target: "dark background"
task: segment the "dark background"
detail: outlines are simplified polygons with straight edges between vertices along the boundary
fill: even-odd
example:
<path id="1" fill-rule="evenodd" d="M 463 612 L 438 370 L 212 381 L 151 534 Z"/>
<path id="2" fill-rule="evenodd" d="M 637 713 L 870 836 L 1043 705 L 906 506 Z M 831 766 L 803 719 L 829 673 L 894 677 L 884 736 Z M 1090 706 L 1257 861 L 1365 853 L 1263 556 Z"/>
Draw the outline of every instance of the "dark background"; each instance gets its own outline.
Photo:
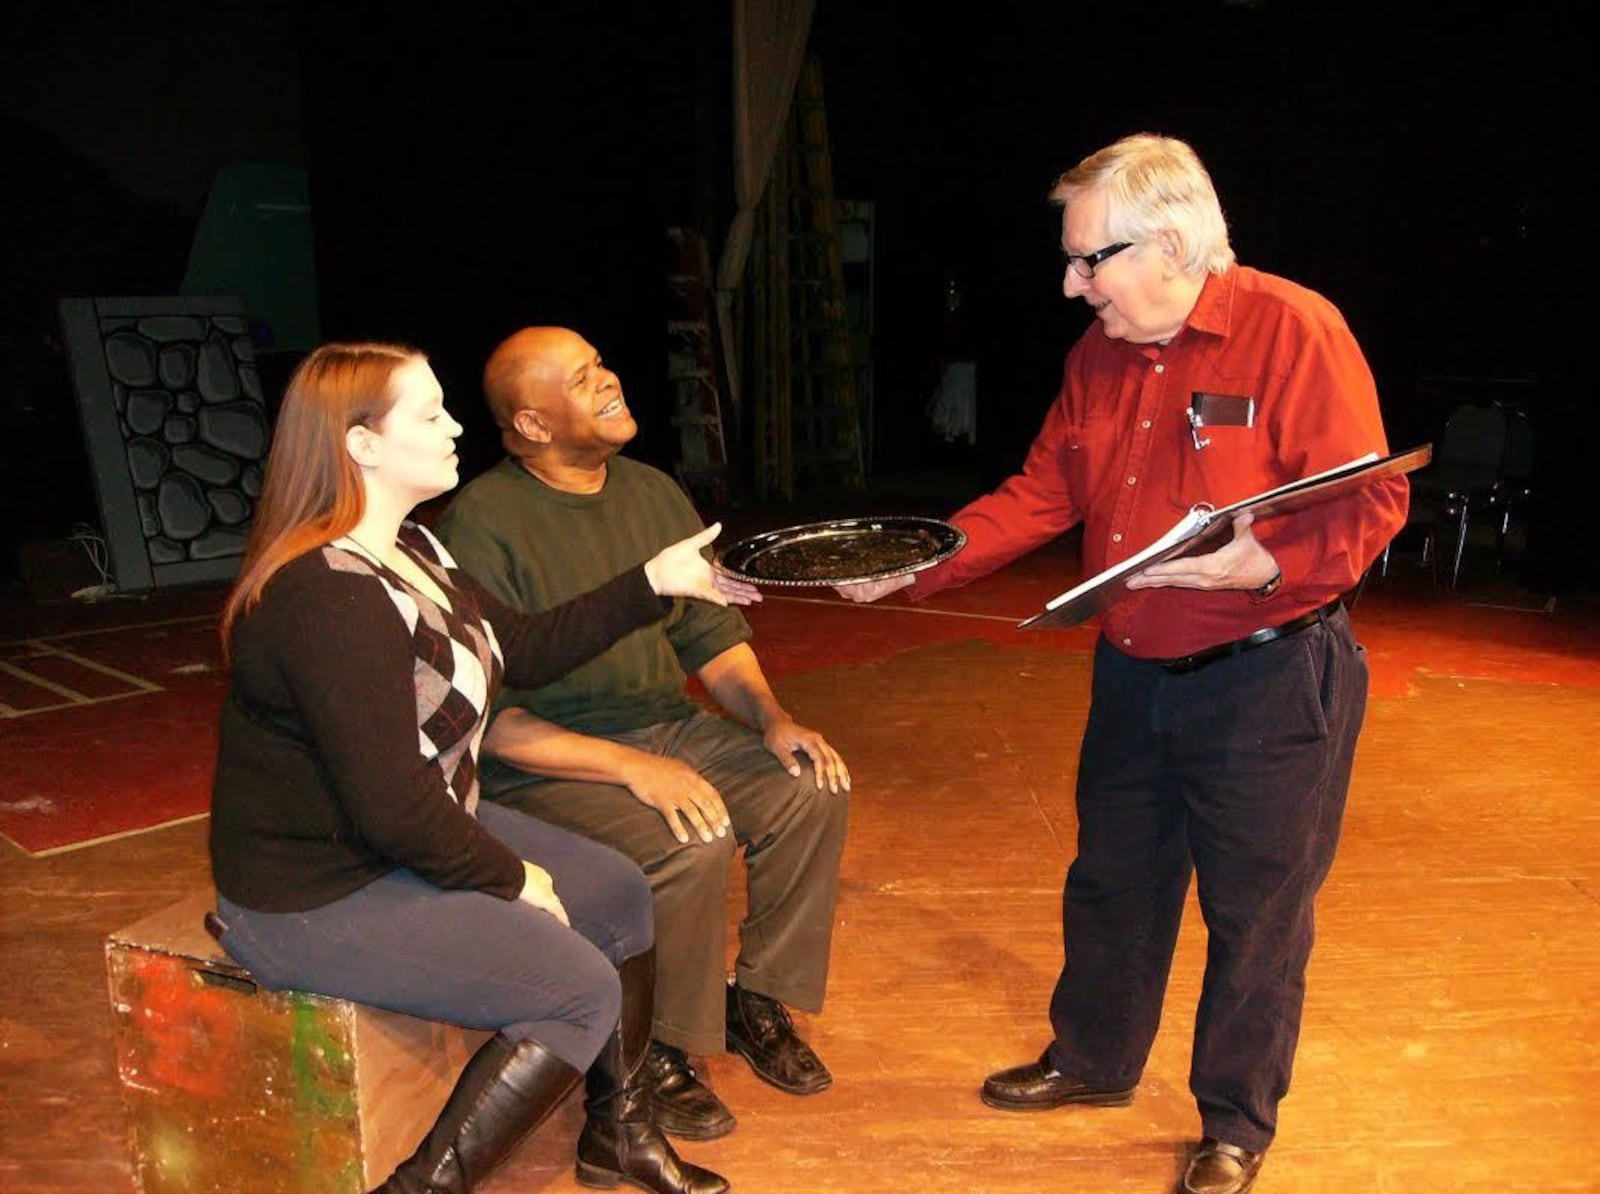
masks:
<path id="1" fill-rule="evenodd" d="M 1465 16 L 1453 5 L 1197 0 L 1193 3 L 913 5 L 882 0 L 819 0 L 811 44 L 822 60 L 838 193 L 876 204 L 874 478 L 932 463 L 963 483 L 990 485 L 1017 464 L 1053 393 L 1063 350 L 1087 323 L 1085 309 L 1060 298 L 1058 215 L 1044 200 L 1053 177 L 1088 152 L 1130 131 L 1153 130 L 1189 139 L 1213 172 L 1241 260 L 1323 291 L 1344 311 L 1373 364 L 1395 447 L 1435 437 L 1446 405 L 1465 388 L 1522 402 L 1537 428 L 1539 493 L 1527 565 L 1533 586 L 1561 590 L 1594 582 L 1578 455 L 1589 428 L 1576 357 L 1589 332 L 1580 81 L 1593 77 L 1578 27 L 1535 4 Z M 69 2 L 9 11 L 0 57 L 0 251 L 0 454 L 6 509 L 0 579 L 13 581 L 15 547 L 99 521 L 54 318 L 62 295 L 176 294 L 213 172 L 231 161 L 289 162 L 308 171 L 323 338 L 396 338 L 426 349 L 467 432 L 461 455 L 468 476 L 496 457 L 476 382 L 486 351 L 513 328 L 538 321 L 578 326 L 620 371 L 643 430 L 633 454 L 669 468 L 675 445 L 664 365 L 664 227 L 690 223 L 719 245 L 732 209 L 728 5 L 695 0 L 510 6 L 438 5 L 401 20 L 393 7 L 277 2 L 116 6 Z M 922 413 L 936 376 L 946 283 L 959 279 L 980 374 L 978 447 L 944 445 Z"/>

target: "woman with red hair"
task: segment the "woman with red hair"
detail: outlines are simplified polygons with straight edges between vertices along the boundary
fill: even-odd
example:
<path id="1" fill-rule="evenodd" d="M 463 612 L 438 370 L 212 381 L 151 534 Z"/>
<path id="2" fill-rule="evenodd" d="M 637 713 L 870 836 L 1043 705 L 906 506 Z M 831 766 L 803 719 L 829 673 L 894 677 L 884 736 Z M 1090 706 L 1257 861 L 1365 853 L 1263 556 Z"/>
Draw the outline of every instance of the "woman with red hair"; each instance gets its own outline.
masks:
<path id="1" fill-rule="evenodd" d="M 728 1188 L 722 1177 L 682 1161 L 651 1121 L 641 1068 L 651 1020 L 654 945 L 649 888 L 635 864 L 607 848 L 509 809 L 478 801 L 477 753 L 501 679 L 529 688 L 545 684 L 671 608 L 666 597 L 748 603 L 755 591 L 714 571 L 700 553 L 720 529 L 715 525 L 565 605 L 531 618 L 506 607 L 463 572 L 429 530 L 407 519 L 414 506 L 457 485 L 456 424 L 424 355 L 390 344 L 328 344 L 309 354 L 286 387 L 245 559 L 221 620 L 232 683 L 221 717 L 210 842 L 224 947 L 268 987 L 311 991 L 495 1033 L 465 1068 L 435 1125 L 381 1190 L 466 1194 L 586 1076 L 586 1123 L 578 1142 L 577 1178 L 586 1185 L 615 1186 L 620 1179 L 661 1194 L 715 1194 Z"/>

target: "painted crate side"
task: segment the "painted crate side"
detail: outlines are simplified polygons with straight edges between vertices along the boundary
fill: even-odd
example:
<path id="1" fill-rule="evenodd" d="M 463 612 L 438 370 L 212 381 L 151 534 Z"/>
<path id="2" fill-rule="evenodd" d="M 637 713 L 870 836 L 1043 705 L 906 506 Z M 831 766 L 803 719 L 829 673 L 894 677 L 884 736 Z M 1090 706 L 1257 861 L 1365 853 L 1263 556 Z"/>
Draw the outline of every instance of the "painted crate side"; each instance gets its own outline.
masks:
<path id="1" fill-rule="evenodd" d="M 297 993 L 265 991 L 236 967 L 113 941 L 107 946 L 118 1070 L 129 1116 L 134 1177 L 142 1194 L 297 1194 L 310 1190 L 358 1194 L 364 1190 L 355 1035 L 355 1004 Z"/>
<path id="2" fill-rule="evenodd" d="M 203 917 L 216 901 L 211 890 L 199 890 L 109 936 L 106 949 L 118 1068 L 129 1113 L 134 1175 L 143 1194 L 277 1194 L 281 1191 L 360 1194 L 381 1184 L 416 1145 L 438 1114 L 465 1063 L 490 1035 L 333 998 L 266 990 L 226 954 L 203 928 Z"/>

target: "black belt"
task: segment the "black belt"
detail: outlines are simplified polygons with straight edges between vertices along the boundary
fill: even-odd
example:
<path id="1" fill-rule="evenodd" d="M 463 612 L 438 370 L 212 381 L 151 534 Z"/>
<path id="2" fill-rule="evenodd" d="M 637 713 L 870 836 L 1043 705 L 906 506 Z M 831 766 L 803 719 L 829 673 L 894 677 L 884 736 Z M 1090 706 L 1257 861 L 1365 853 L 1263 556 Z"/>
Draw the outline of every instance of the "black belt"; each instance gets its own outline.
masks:
<path id="1" fill-rule="evenodd" d="M 1219 659 L 1238 655 L 1264 645 L 1295 634 L 1326 619 L 1338 610 L 1342 603 L 1342 597 L 1335 599 L 1326 605 L 1275 627 L 1264 628 L 1240 639 L 1208 648 L 1177 658 L 1151 661 L 1173 674 L 1186 674 L 1194 672 Z"/>

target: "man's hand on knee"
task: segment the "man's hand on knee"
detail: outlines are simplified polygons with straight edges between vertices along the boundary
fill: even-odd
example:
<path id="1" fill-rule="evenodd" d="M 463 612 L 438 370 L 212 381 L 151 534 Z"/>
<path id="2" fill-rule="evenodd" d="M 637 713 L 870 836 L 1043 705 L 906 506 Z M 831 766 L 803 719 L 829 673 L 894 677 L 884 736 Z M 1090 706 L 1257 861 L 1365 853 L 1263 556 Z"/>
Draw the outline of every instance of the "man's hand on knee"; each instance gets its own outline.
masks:
<path id="1" fill-rule="evenodd" d="M 678 760 L 640 753 L 636 760 L 630 760 L 624 782 L 632 794 L 643 803 L 657 810 L 679 842 L 689 843 L 691 831 L 705 844 L 727 835 L 732 821 L 718 791 L 690 766 Z"/>
<path id="2" fill-rule="evenodd" d="M 816 789 L 827 788 L 831 793 L 848 792 L 851 786 L 850 774 L 842 758 L 820 733 L 786 717 L 770 722 L 763 731 L 763 740 L 767 750 L 774 756 L 791 776 L 798 778 L 802 772 L 802 765 L 796 753 L 803 753 L 810 761 Z"/>

